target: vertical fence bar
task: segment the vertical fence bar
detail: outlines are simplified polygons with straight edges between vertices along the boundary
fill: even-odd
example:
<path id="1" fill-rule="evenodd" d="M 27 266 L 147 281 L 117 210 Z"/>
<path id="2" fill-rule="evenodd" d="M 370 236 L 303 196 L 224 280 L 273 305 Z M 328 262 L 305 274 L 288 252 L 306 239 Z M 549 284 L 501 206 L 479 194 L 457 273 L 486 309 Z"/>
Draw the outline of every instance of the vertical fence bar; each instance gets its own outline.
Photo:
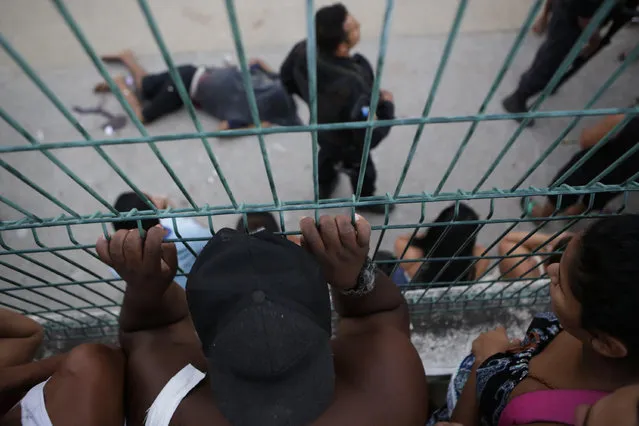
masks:
<path id="1" fill-rule="evenodd" d="M 458 256 L 461 251 L 471 240 L 476 238 L 477 235 L 490 220 L 493 216 L 494 212 L 494 199 L 490 199 L 490 209 L 488 214 L 483 224 L 478 225 L 476 229 L 466 240 L 463 244 L 460 244 L 460 246 L 447 262 L 433 278 L 432 282 L 437 282 L 439 278 L 448 267 L 453 260 Z M 477 264 L 477 261 L 473 262 Z M 459 277 L 456 278 L 459 279 Z"/>
<path id="2" fill-rule="evenodd" d="M 202 134 L 204 131 L 197 116 L 189 94 L 177 70 L 157 25 L 145 0 L 139 0 L 138 3 L 167 66 L 171 77 L 182 102 L 185 106 L 190 117 L 198 133 Z M 217 174 L 230 201 L 234 207 L 238 206 L 224 174 L 215 155 L 212 150 L 208 141 L 205 137 L 201 136 L 200 138 L 203 147 Z M 85 49 L 85 50 L 107 82 L 111 88 L 112 81 L 103 65 L 89 44 L 79 30 L 76 24 L 74 27 L 74 33 Z M 123 97 L 119 96 L 118 99 L 121 103 L 129 105 Z M 116 91 L 120 95 L 119 88 L 114 84 Z M 66 12 L 66 16 L 71 20 L 71 16 Z M 63 0 L 55 0 L 58 4 Z M 140 126 L 142 130 L 144 126 Z"/>
<path id="3" fill-rule="evenodd" d="M 39 151 L 48 159 L 59 168 L 70 178 L 100 203 L 112 212 L 117 214 L 117 210 L 107 201 L 103 198 L 81 179 L 56 157 L 48 151 Z M 0 108 L 0 117 L 15 130 L 23 136 L 33 145 L 39 145 L 39 142 L 28 132 L 2 108 Z M 0 33 L 0 39 L 2 37 Z"/>
<path id="4" fill-rule="evenodd" d="M 244 88 L 249 106 L 253 123 L 259 132 L 257 135 L 269 185 L 275 206 L 280 204 L 273 176 L 267 150 L 265 145 L 263 133 L 260 131 L 262 128 L 260 116 L 249 70 L 247 65 L 246 58 L 234 3 L 234 0 L 225 0 L 227 13 L 233 36 L 234 43 L 242 75 Z"/>
<path id="5" fill-rule="evenodd" d="M 606 0 L 599 8 L 579 37 L 547 85 L 541 92 L 529 109 L 529 113 L 534 112 L 538 109 L 558 84 L 573 62 L 580 53 L 584 44 L 599 28 L 599 26 L 608 15 L 617 2 L 614 0 Z M 527 116 L 519 125 L 517 129 L 485 173 L 476 185 L 472 192 L 476 193 L 486 181 L 512 146 L 531 120 L 531 116 Z"/>
<path id="6" fill-rule="evenodd" d="M 308 83 L 309 99 L 310 124 L 313 126 L 317 124 L 317 71 L 316 58 L 317 52 L 314 15 L 314 0 L 307 0 L 306 5 L 307 36 L 306 49 Z M 319 204 L 318 158 L 318 139 L 317 130 L 311 130 L 312 156 L 312 163 L 314 203 Z M 319 221 L 317 208 L 315 211 L 315 221 Z"/>
<path id="7" fill-rule="evenodd" d="M 90 135 L 58 98 L 49 88 L 18 52 L 14 48 L 0 33 L 0 43 L 5 51 L 13 60 L 25 73 L 29 78 L 56 108 L 82 136 L 85 140 L 89 141 L 93 140 Z M 144 200 L 152 206 L 147 197 L 134 185 L 101 148 L 96 146 L 95 149 L 100 155 L 127 184 Z M 11 122 L 7 121 L 10 116 L 1 109 L 3 118 L 31 144 L 37 146 L 41 145 L 39 142 L 18 125 L 17 121 L 11 119 Z M 98 195 L 97 197 L 87 185 L 79 182 L 75 178 L 71 178 L 75 181 L 101 203 L 111 210 L 115 211 L 112 206 Z M 40 151 L 55 164 L 68 174 L 66 168 L 59 164 L 57 158 L 47 151 Z"/>
<path id="8" fill-rule="evenodd" d="M 369 157 L 373 131 L 373 122 L 376 121 L 376 114 L 379 98 L 379 94 L 382 76 L 383 74 L 390 22 L 394 5 L 394 0 L 387 0 L 382 31 L 380 39 L 378 59 L 377 64 L 371 97 L 370 108 L 367 121 L 370 125 L 366 128 L 362 154 L 359 170 L 357 185 L 355 193 L 357 202 L 360 198 L 367 164 Z"/>
<path id="9" fill-rule="evenodd" d="M 8 199 L 0 195 L 0 202 L 1 202 L 21 213 L 25 216 L 42 223 L 42 219 L 28 211 L 22 207 Z"/>
<path id="10" fill-rule="evenodd" d="M 468 2 L 468 0 L 461 0 L 460 2 L 447 39 L 428 97 L 421 116 L 422 118 L 426 118 L 429 114 L 446 67 L 455 41 L 457 37 Z M 423 132 L 425 123 L 419 124 L 412 143 L 395 191 L 394 198 L 399 195 L 412 161 Z"/>
<path id="11" fill-rule="evenodd" d="M 17 288 L 12 290 L 21 290 L 32 291 L 63 306 L 72 310 L 82 308 L 75 307 L 47 293 L 37 289 L 31 289 L 5 277 L 0 277 L 0 279 L 12 285 L 17 286 Z M 0 265 L 6 268 L 22 274 L 32 279 L 40 282 L 46 285 L 50 285 L 51 283 L 25 271 L 3 261 L 0 261 Z M 77 299 L 89 304 L 86 300 L 63 289 L 57 288 L 57 290 L 61 291 L 69 296 Z M 95 317 L 91 316 L 98 321 L 103 321 L 99 317 Z"/>
<path id="12" fill-rule="evenodd" d="M 94 64 L 101 64 L 96 66 L 106 81 L 110 89 L 136 127 L 144 137 L 149 137 L 149 135 L 141 122 L 137 117 L 117 86 L 108 74 L 106 70 L 86 39 L 81 32 L 79 28 L 68 12 L 63 2 L 59 0 L 54 0 L 54 4 L 72 32 L 78 41 L 83 47 Z M 34 74 L 31 78 L 40 89 L 65 116 L 77 124 L 75 127 L 87 141 L 91 141 L 92 138 L 48 88 L 46 85 L 39 86 L 38 81 L 33 79 L 33 77 L 38 77 Z M 161 153 L 153 143 L 149 141 L 148 145 L 180 190 L 195 209 L 197 207 L 177 176 Z M 98 153 L 126 183 L 130 186 L 132 190 L 138 194 L 152 210 L 156 210 L 154 205 L 150 201 L 146 195 L 135 186 L 104 151 L 99 150 Z M 90 48 L 90 52 L 86 49 Z"/>
<path id="13" fill-rule="evenodd" d="M 68 213 L 77 218 L 81 217 L 79 213 L 76 212 L 68 206 L 50 194 L 40 186 L 36 184 L 16 169 L 4 161 L 5 160 L 0 159 L 0 166 L 6 170 L 27 185 L 44 197 Z"/>
<path id="14" fill-rule="evenodd" d="M 492 99 L 513 61 L 524 39 L 529 32 L 533 22 L 542 4 L 546 0 L 537 0 L 531 7 L 524 24 L 517 35 L 498 73 L 480 107 L 477 114 L 483 114 Z M 441 179 L 434 192 L 435 196 L 439 194 L 444 186 L 462 154 L 466 148 L 480 121 L 473 121 L 447 169 Z"/>
<path id="15" fill-rule="evenodd" d="M 399 257 L 398 262 L 395 264 L 391 273 L 391 276 L 393 276 L 400 265 L 409 248 L 410 247 L 421 228 L 421 226 L 425 220 L 425 203 L 423 200 L 421 203 L 421 213 L 417 225 L 411 234 L 407 243 Z M 424 198 L 426 197 L 426 193 L 424 192 Z"/>

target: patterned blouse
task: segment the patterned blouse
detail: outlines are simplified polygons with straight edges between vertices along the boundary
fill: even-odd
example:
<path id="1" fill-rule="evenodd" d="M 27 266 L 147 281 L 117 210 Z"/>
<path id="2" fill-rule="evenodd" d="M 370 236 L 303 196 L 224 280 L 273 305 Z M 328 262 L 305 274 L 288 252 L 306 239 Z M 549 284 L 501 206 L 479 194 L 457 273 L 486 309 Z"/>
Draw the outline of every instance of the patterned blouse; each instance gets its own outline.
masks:
<path id="1" fill-rule="evenodd" d="M 531 359 L 545 349 L 548 345 L 562 330 L 558 320 L 553 313 L 544 313 L 536 316 L 531 323 L 520 348 L 504 353 L 496 354 L 481 364 L 477 370 L 477 396 L 479 404 L 479 418 L 481 426 L 496 426 L 514 388 L 527 377 L 529 370 L 529 363 Z M 456 403 L 470 374 L 474 361 L 472 354 L 465 358 L 449 386 L 447 398 L 447 405 L 434 413 L 427 424 L 431 426 L 440 421 L 449 421 Z"/>

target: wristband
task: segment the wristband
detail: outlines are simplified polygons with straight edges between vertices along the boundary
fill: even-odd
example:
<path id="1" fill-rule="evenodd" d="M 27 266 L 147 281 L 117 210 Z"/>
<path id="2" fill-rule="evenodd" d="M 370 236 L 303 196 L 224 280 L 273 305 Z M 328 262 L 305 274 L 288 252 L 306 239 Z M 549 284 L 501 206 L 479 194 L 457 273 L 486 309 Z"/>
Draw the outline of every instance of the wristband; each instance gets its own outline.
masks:
<path id="1" fill-rule="evenodd" d="M 375 281 L 377 268 L 376 266 L 369 257 L 367 257 L 357 279 L 357 284 L 353 289 L 340 290 L 340 293 L 346 296 L 353 296 L 360 297 L 371 293 L 375 289 L 376 279 Z"/>

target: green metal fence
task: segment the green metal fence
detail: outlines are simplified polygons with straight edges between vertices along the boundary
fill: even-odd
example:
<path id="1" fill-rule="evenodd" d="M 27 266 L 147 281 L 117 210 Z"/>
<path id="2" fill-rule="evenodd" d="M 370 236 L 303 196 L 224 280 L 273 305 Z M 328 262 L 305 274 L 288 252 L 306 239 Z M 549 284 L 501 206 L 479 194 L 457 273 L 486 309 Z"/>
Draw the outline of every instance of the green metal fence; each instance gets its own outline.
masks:
<path id="1" fill-rule="evenodd" d="M 522 222 L 532 224 L 529 236 L 551 222 L 561 223 L 561 228 L 548 239 L 548 244 L 584 217 L 599 217 L 616 214 L 625 209 L 628 194 L 639 189 L 635 176 L 620 185 L 603 185 L 598 181 L 637 149 L 632 150 L 585 186 L 571 188 L 562 182 L 610 139 L 616 129 L 612 131 L 585 157 L 550 187 L 522 187 L 523 183 L 555 150 L 583 117 L 625 114 L 621 127 L 639 112 L 638 108 L 592 108 L 602 95 L 639 56 L 639 44 L 632 49 L 581 109 L 544 111 L 539 110 L 579 53 L 581 47 L 597 29 L 614 5 L 616 0 L 605 1 L 550 82 L 525 114 L 486 114 L 486 109 L 514 60 L 543 1 L 533 3 L 485 97 L 474 115 L 432 116 L 431 110 L 455 44 L 469 0 L 460 0 L 421 116 L 379 121 L 371 114 L 366 122 L 318 124 L 315 57 L 314 1 L 306 0 L 306 10 L 310 105 L 310 124 L 305 126 L 261 128 L 234 1 L 224 0 L 255 128 L 225 131 L 206 131 L 200 122 L 187 91 L 177 73 L 175 65 L 147 1 L 138 0 L 138 4 L 196 130 L 188 133 L 152 135 L 138 119 L 113 80 L 95 50 L 62 0 L 52 0 L 56 9 L 139 132 L 140 137 L 93 138 L 5 36 L 0 33 L 0 46 L 81 136 L 80 140 L 42 142 L 1 106 L 1 118 L 29 143 L 13 140 L 2 143 L 0 166 L 24 184 L 26 192 L 38 193 L 57 206 L 62 213 L 54 217 L 41 217 L 23 205 L 20 198 L 10 199 L 0 194 L 0 202 L 20 213 L 21 218 L 0 222 L 0 306 L 14 309 L 46 322 L 49 332 L 68 337 L 79 330 L 83 333 L 105 333 L 113 330 L 122 296 L 123 282 L 95 271 L 96 256 L 93 244 L 80 242 L 74 233 L 77 226 L 98 224 L 106 235 L 112 221 L 192 217 L 206 221 L 214 233 L 215 217 L 228 214 L 245 215 L 252 212 L 274 212 L 278 217 L 285 234 L 296 234 L 298 229 L 286 229 L 283 213 L 312 209 L 318 217 L 328 208 L 348 208 L 354 216 L 355 207 L 370 204 L 398 205 L 418 204 L 422 212 L 410 223 L 392 223 L 388 208 L 382 224 L 373 226 L 379 237 L 372 250 L 379 251 L 389 230 L 404 229 L 415 237 L 418 231 L 434 226 L 445 226 L 447 230 L 458 223 L 479 224 L 478 232 L 486 226 L 501 225 L 503 232 L 488 245 L 482 257 L 493 261 L 487 272 L 471 281 L 460 276 L 454 281 L 437 284 L 414 282 L 404 291 L 414 310 L 445 310 L 523 306 L 548 303 L 548 290 L 546 277 L 508 279 L 498 272 L 497 261 L 505 257 L 492 254 L 500 239 Z M 323 129 L 366 129 L 362 170 L 353 197 L 322 200 L 318 197 L 317 132 Z M 272 201 L 259 204 L 246 203 L 236 197 L 220 165 L 212 139 L 221 136 L 253 136 L 257 138 Z M 311 133 L 313 190 L 312 199 L 288 200 L 275 184 L 265 136 L 285 133 Z M 374 197 L 361 197 L 361 191 L 374 128 L 383 125 L 417 127 L 397 182 L 393 191 Z M 439 182 L 431 183 L 421 193 L 406 193 L 402 190 L 426 125 L 467 122 L 469 127 Z M 594 212 L 591 205 L 584 215 L 532 219 L 524 215 L 505 218 L 496 213 L 496 202 L 503 199 L 558 195 L 599 193 L 623 191 L 623 205 L 618 212 Z M 524 174 L 504 188 L 482 189 L 487 180 L 515 143 L 531 118 L 572 117 L 570 123 Z M 187 201 L 187 207 L 159 210 L 108 153 L 108 149 L 141 144 L 148 146 Z M 160 149 L 161 144 L 179 140 L 199 140 L 230 201 L 222 205 L 198 204 Z M 453 192 L 444 192 L 444 186 L 468 146 L 479 123 L 524 118 L 476 184 Z M 136 193 L 148 204 L 149 209 L 120 214 L 99 190 L 73 172 L 61 159 L 66 149 L 89 147 Z M 8 155 L 28 155 L 33 153 L 42 154 L 102 206 L 99 211 L 78 211 L 6 161 Z M 428 223 L 434 212 L 429 206 L 439 202 L 459 202 L 480 199 L 489 206 L 489 214 L 480 220 L 471 222 Z M 378 103 L 394 6 L 394 0 L 386 0 L 375 79 L 370 108 L 374 111 Z M 9 230 L 27 233 L 34 240 L 25 247 L 16 248 L 8 244 L 4 237 Z M 49 232 L 64 233 L 67 243 L 45 244 L 42 234 Z M 61 271 L 67 263 L 83 273 L 82 279 Z M 458 256 L 436 259 L 425 253 L 431 261 L 449 262 Z M 511 253 L 504 256 L 520 258 L 522 263 L 528 257 Z M 481 257 L 469 257 L 475 264 Z"/>

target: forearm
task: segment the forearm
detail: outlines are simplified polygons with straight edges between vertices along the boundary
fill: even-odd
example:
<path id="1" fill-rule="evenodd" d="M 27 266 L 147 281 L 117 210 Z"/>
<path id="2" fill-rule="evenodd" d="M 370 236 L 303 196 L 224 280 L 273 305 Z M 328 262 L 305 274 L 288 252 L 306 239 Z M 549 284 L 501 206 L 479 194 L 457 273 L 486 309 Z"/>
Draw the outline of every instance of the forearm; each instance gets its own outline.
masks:
<path id="1" fill-rule="evenodd" d="M 338 290 L 332 288 L 332 294 L 335 310 L 341 318 L 362 319 L 384 313 L 392 314 L 392 319 L 385 317 L 396 326 L 404 331 L 408 330 L 408 323 L 407 321 L 409 316 L 407 304 L 398 287 L 392 282 L 390 278 L 383 273 L 378 271 L 376 275 L 375 287 L 372 292 L 363 296 L 348 296 L 343 294 Z"/>
<path id="2" fill-rule="evenodd" d="M 459 423 L 465 426 L 475 426 L 479 424 L 479 408 L 476 391 L 476 374 L 479 362 L 475 360 L 471 372 L 454 409 L 452 416 L 451 421 Z"/>
<path id="3" fill-rule="evenodd" d="M 163 293 L 153 293 L 141 292 L 132 286 L 127 286 L 120 314 L 120 329 L 124 332 L 130 332 L 147 330 L 164 327 L 178 322 L 189 316 L 188 307 L 184 290 L 176 283 L 172 282 Z"/>

